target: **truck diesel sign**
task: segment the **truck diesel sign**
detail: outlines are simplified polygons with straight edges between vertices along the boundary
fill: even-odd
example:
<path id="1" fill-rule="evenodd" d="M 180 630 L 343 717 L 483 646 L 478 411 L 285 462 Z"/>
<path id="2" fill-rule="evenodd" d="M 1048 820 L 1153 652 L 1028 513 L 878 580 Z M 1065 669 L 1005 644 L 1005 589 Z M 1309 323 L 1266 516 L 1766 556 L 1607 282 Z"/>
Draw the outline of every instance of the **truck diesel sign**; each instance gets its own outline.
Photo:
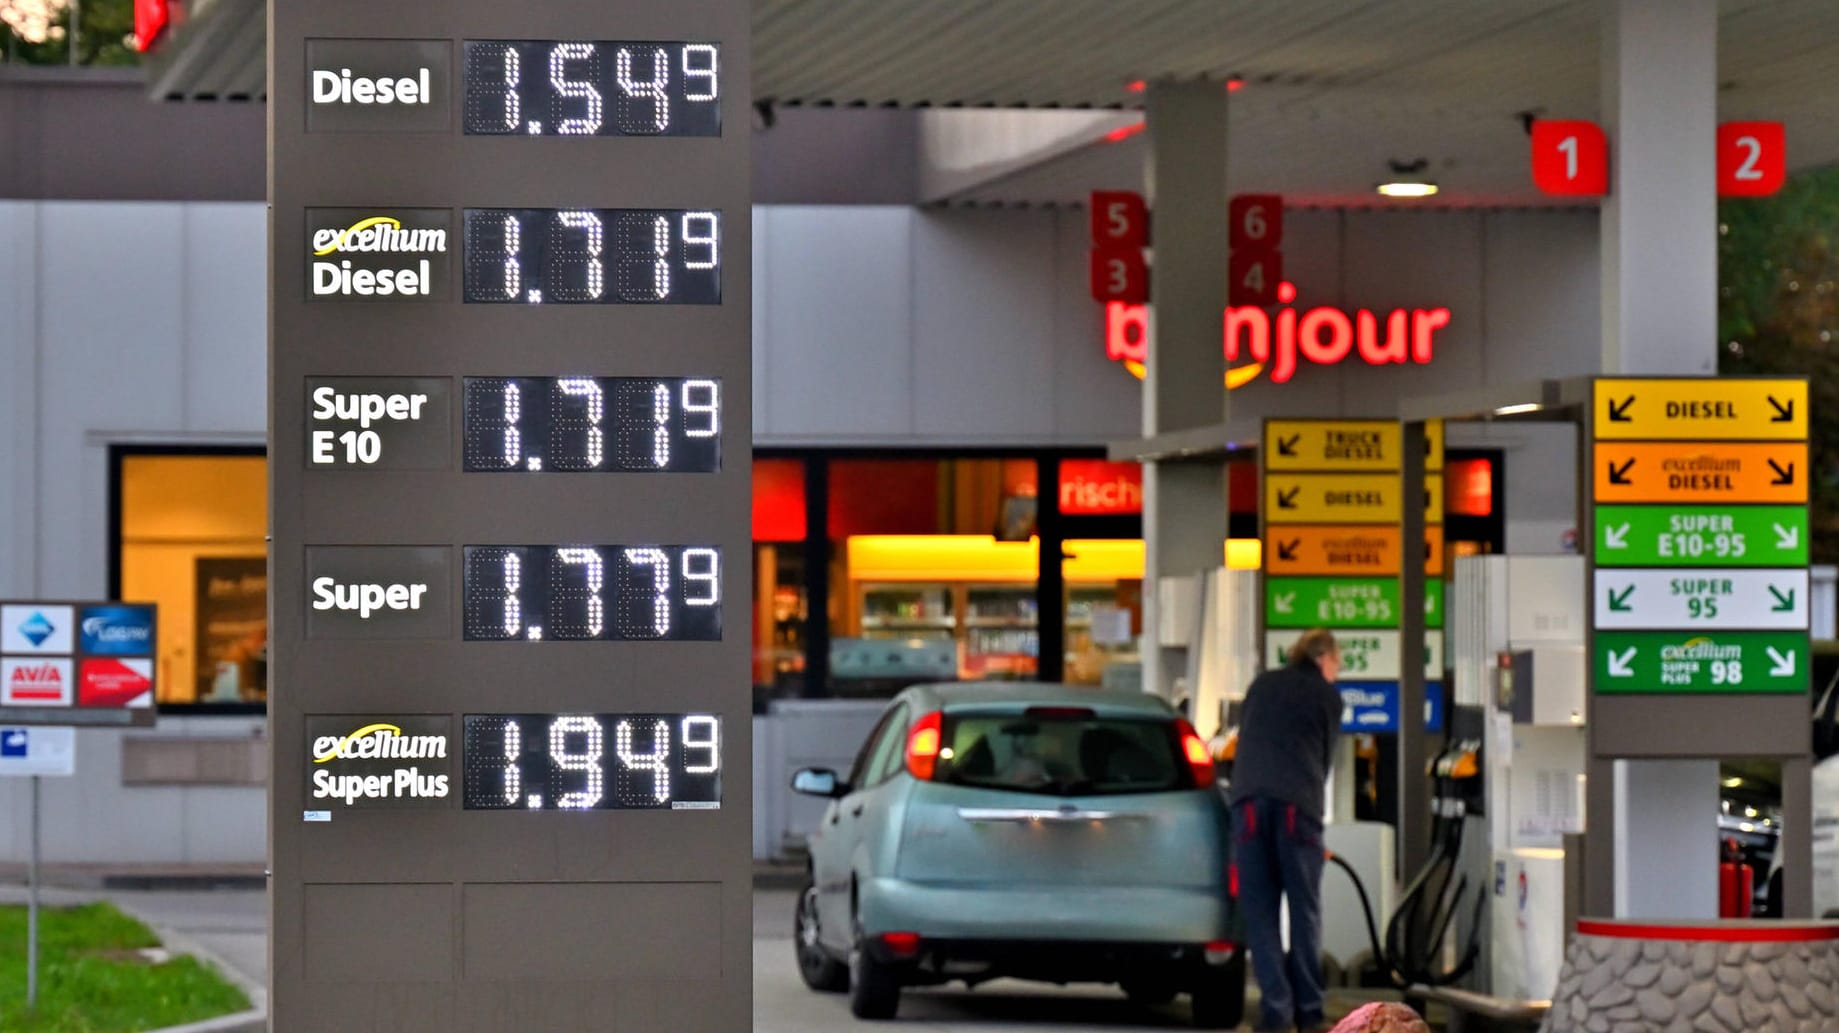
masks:
<path id="1" fill-rule="evenodd" d="M 749 6 L 737 0 L 511 5 L 475 0 L 416 6 L 335 0 L 270 0 L 270 631 L 271 1027 L 274 1033 L 519 1033 L 571 1029 L 735 1033 L 751 1029 L 749 562 Z M 21 615 L 20 691 L 48 699 L 92 675 L 30 644 L 89 631 Z M 118 653 L 131 630 L 98 628 L 97 691 L 131 692 L 139 657 Z"/>

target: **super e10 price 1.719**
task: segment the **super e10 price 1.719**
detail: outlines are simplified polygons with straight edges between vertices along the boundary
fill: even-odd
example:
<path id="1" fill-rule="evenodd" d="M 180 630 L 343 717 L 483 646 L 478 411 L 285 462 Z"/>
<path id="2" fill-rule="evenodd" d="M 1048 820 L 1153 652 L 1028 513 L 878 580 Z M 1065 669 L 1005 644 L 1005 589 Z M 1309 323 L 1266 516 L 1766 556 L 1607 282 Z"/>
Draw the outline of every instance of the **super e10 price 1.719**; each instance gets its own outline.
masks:
<path id="1" fill-rule="evenodd" d="M 469 377 L 464 379 L 464 468 L 470 472 L 718 472 L 721 459 L 721 381 L 709 378 L 567 377 Z"/>

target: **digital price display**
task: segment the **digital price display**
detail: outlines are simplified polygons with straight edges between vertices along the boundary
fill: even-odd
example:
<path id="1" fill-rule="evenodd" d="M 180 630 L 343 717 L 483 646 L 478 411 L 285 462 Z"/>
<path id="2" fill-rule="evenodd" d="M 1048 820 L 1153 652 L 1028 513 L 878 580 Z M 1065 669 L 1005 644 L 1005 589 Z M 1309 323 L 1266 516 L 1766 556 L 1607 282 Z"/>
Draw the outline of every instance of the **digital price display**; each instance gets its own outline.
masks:
<path id="1" fill-rule="evenodd" d="M 463 639 L 480 641 L 721 640 L 721 550 L 707 547 L 644 545 L 574 546 L 468 546 L 464 548 Z"/>
<path id="2" fill-rule="evenodd" d="M 720 718 L 707 714 L 469 714 L 465 716 L 462 749 L 464 809 L 587 810 L 632 809 L 718 809 L 721 801 L 722 742 Z"/>
<path id="3" fill-rule="evenodd" d="M 464 214 L 464 300 L 468 303 L 535 304 L 638 304 L 717 305 L 721 303 L 721 214 L 717 210 L 468 208 Z"/>
<path id="4" fill-rule="evenodd" d="M 465 98 L 462 130 L 468 135 L 655 136 L 720 137 L 720 46 L 712 43 L 588 41 L 582 42 L 482 40 L 465 42 Z"/>
<path id="5" fill-rule="evenodd" d="M 721 466 L 721 382 L 705 378 L 567 377 L 465 378 L 464 467 L 467 471 L 719 472 Z"/>

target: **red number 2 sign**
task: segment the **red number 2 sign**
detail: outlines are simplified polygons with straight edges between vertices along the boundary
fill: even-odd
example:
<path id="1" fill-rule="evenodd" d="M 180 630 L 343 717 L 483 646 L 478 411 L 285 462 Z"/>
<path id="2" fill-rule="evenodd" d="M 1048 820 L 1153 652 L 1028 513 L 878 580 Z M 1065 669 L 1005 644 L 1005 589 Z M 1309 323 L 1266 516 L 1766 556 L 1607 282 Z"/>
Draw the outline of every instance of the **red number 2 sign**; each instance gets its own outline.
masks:
<path id="1" fill-rule="evenodd" d="M 1766 196 L 1779 191 L 1785 179 L 1785 129 L 1781 122 L 1733 122 L 1719 125 L 1717 136 L 1717 182 L 1719 196 Z"/>

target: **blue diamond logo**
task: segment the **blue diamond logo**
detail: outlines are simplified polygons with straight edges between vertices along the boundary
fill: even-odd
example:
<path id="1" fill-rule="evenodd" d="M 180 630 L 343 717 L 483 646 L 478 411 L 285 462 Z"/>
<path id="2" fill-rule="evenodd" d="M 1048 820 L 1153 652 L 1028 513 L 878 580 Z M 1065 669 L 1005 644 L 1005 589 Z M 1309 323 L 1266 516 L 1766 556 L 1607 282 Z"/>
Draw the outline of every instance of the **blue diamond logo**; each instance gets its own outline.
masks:
<path id="1" fill-rule="evenodd" d="M 35 647 L 42 645 L 57 629 L 39 612 L 34 612 L 32 616 L 22 623 L 17 630 Z"/>

